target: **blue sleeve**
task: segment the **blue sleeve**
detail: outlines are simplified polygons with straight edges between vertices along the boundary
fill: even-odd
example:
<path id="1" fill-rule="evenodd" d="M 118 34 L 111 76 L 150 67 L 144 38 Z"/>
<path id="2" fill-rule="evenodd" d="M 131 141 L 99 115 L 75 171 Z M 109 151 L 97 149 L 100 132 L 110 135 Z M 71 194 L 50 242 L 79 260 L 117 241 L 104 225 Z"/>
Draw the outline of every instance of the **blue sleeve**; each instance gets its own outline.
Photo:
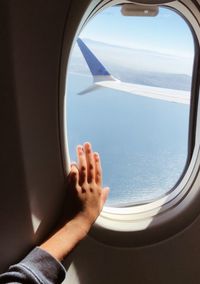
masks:
<path id="1" fill-rule="evenodd" d="M 17 283 L 44 284 L 57 284 L 62 283 L 65 277 L 65 270 L 61 263 L 55 259 L 49 254 L 45 251 L 37 247 L 31 251 L 22 261 L 14 265 L 10 266 L 8 271 L 0 275 L 0 283 L 6 284 L 7 283 Z"/>

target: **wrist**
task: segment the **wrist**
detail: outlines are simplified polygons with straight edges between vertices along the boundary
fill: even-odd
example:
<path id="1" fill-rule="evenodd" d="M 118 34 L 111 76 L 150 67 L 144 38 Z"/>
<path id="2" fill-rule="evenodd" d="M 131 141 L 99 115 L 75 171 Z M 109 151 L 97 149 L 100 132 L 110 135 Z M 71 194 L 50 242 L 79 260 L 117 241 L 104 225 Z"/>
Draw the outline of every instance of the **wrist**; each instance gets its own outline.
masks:
<path id="1" fill-rule="evenodd" d="M 88 233 L 92 225 L 92 223 L 84 214 L 80 213 L 75 218 L 68 222 L 65 226 L 68 229 L 66 230 L 70 230 L 70 232 L 74 232 L 76 236 L 78 239 L 79 240 L 83 239 Z"/>

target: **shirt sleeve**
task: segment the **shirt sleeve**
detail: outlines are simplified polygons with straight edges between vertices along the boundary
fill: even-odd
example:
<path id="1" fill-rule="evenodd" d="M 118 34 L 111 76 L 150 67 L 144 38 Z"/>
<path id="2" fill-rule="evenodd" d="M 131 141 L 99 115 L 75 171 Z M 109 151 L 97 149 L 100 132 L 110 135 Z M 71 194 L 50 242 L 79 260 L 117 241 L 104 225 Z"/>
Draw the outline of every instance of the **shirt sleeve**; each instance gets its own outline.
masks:
<path id="1" fill-rule="evenodd" d="M 65 277 L 65 270 L 62 264 L 55 259 L 50 254 L 43 250 L 38 247 L 36 247 L 20 262 L 14 265 L 10 266 L 8 271 L 0 275 L 0 283 L 6 284 L 7 283 L 20 283 L 41 284 L 61 284 Z"/>

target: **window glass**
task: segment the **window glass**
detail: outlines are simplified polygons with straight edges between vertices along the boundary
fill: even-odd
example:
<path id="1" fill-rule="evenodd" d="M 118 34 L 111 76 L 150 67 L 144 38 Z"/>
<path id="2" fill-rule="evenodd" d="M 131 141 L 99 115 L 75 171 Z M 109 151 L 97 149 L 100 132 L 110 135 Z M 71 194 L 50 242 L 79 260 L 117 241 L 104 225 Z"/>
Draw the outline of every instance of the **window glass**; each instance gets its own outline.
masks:
<path id="1" fill-rule="evenodd" d="M 188 151 L 188 137 L 191 85 L 194 54 L 194 45 L 192 33 L 184 19 L 177 12 L 160 6 L 158 15 L 154 17 L 139 17 L 122 15 L 120 6 L 113 6 L 98 14 L 90 20 L 81 33 L 71 55 L 67 76 L 67 110 L 68 140 L 71 160 L 75 160 L 75 146 L 89 140 L 92 144 L 94 149 L 100 153 L 104 172 L 104 185 L 110 186 L 111 190 L 107 205 L 114 206 L 123 206 L 142 203 L 158 198 L 170 191 L 179 180 L 185 167 Z"/>

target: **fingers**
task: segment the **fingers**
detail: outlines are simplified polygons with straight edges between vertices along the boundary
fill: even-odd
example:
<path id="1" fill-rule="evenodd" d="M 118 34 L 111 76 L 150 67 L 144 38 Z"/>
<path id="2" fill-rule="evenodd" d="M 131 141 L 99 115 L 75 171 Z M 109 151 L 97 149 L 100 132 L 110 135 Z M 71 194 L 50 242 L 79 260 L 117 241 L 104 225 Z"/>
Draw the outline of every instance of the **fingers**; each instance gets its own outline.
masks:
<path id="1" fill-rule="evenodd" d="M 99 154 L 95 152 L 94 155 L 95 171 L 95 181 L 97 185 L 101 186 L 102 184 L 102 171 L 100 159 Z"/>
<path id="2" fill-rule="evenodd" d="M 87 181 L 88 183 L 92 183 L 94 181 L 95 175 L 95 167 L 94 158 L 91 145 L 90 143 L 85 143 L 84 145 L 84 149 L 86 158 L 87 170 Z"/>
<path id="3" fill-rule="evenodd" d="M 70 174 L 73 181 L 77 189 L 78 189 L 79 185 L 79 173 L 76 165 L 72 164 L 71 166 L 71 170 Z"/>
<path id="4" fill-rule="evenodd" d="M 88 182 L 87 181 L 87 166 L 86 157 L 82 146 L 80 145 L 78 145 L 77 148 L 77 154 L 78 166 L 80 175 L 79 178 L 79 183 L 81 187 L 84 183 Z"/>
<path id="5" fill-rule="evenodd" d="M 79 176 L 79 184 L 83 189 L 85 193 L 87 189 L 91 192 L 99 193 L 98 192 L 101 187 L 102 189 L 102 171 L 100 158 L 98 153 L 93 153 L 92 149 L 91 144 L 87 142 L 83 146 L 79 145 L 77 147 L 77 152 L 78 166 L 77 164 L 71 166 L 75 167 L 78 172 Z M 106 188 L 101 191 L 103 191 L 102 196 L 102 202 L 104 205 L 106 198 L 107 198 L 109 189 L 107 188 Z M 95 189 L 97 184 L 98 187 L 96 191 Z"/>
<path id="6" fill-rule="evenodd" d="M 77 155 L 78 163 L 71 165 L 70 179 L 72 191 L 77 193 L 77 197 L 81 203 L 82 208 L 79 214 L 83 214 L 84 218 L 87 222 L 87 225 L 93 224 L 103 208 L 109 193 L 109 187 L 102 188 L 102 171 L 100 158 L 98 153 L 93 153 L 92 148 L 90 143 L 86 143 L 82 146 L 77 146 Z"/>

